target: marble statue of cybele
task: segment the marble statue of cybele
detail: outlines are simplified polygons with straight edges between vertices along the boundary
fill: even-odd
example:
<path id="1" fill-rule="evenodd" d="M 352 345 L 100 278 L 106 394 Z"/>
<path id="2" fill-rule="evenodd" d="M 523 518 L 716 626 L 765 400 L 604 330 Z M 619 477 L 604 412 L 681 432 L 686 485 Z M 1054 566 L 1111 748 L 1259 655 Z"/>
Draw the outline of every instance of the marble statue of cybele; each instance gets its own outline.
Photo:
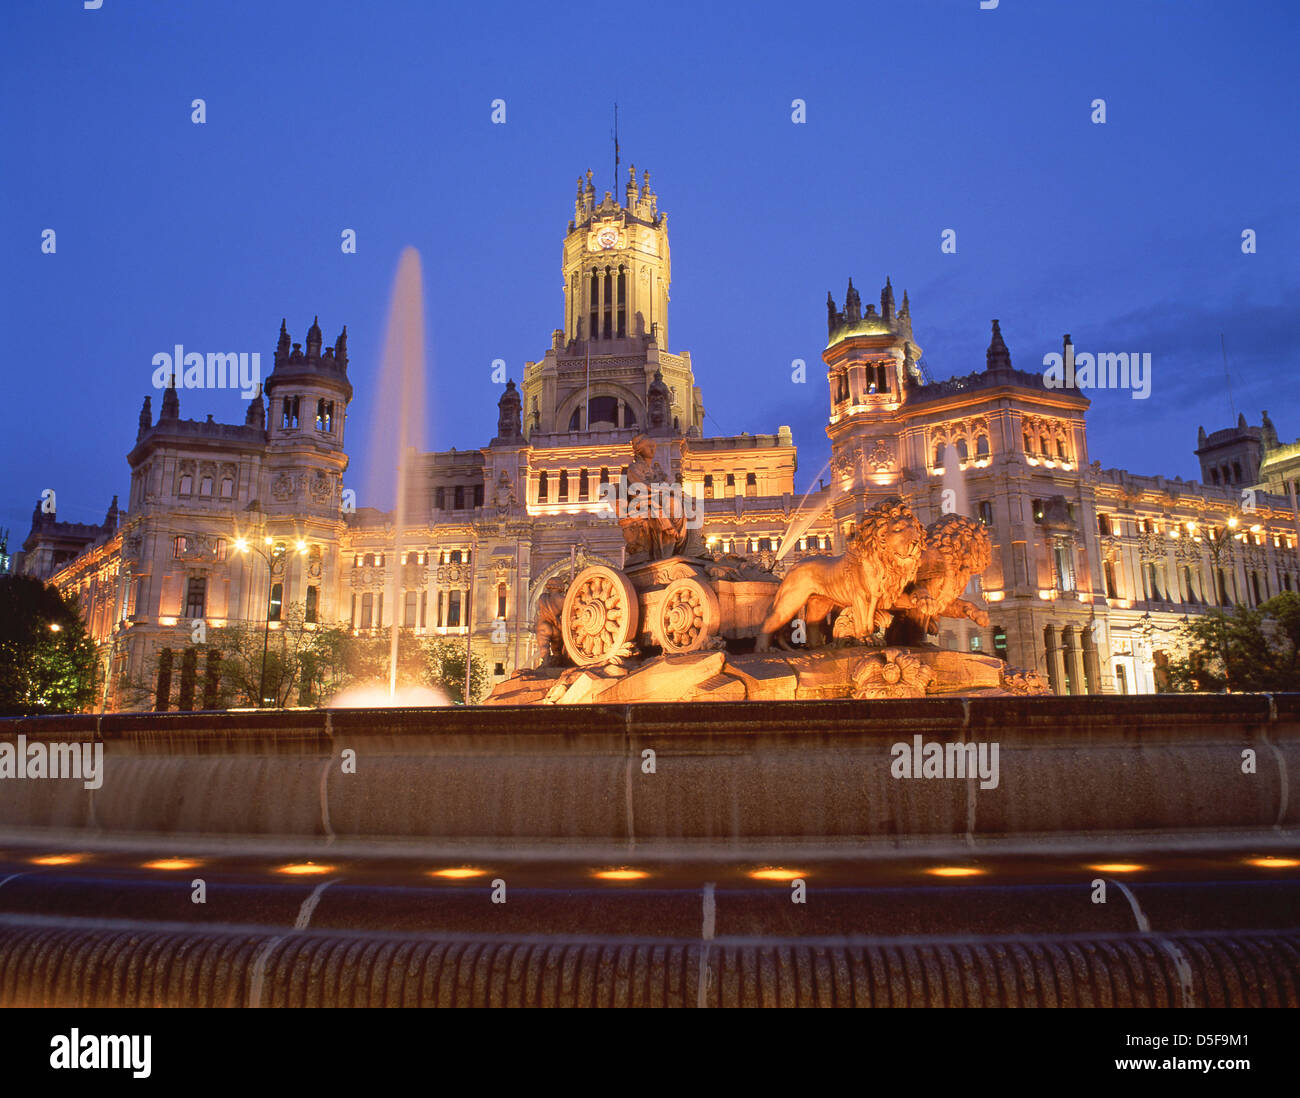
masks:
<path id="1" fill-rule="evenodd" d="M 624 535 L 628 563 L 661 560 L 682 552 L 687 540 L 687 519 L 677 486 L 668 482 L 666 474 L 655 461 L 656 446 L 654 440 L 644 435 L 638 435 L 632 442 L 633 460 L 628 467 L 626 481 L 626 497 L 618 503 L 618 521 Z"/>

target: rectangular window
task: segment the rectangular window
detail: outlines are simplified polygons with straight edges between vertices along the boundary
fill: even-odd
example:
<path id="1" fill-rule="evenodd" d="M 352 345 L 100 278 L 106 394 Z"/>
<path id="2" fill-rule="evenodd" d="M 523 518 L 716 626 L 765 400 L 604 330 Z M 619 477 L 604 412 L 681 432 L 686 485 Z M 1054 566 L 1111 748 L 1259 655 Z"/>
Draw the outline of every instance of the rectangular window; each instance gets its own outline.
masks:
<path id="1" fill-rule="evenodd" d="M 223 562 L 226 558 L 226 543 L 224 538 L 217 538 L 214 544 L 214 553 L 216 562 Z"/>
<path id="2" fill-rule="evenodd" d="M 367 592 L 362 594 L 360 628 L 370 628 L 372 625 L 373 611 L 373 601 L 374 597 L 372 593 Z"/>
<path id="3" fill-rule="evenodd" d="M 418 603 L 416 591 L 405 591 L 403 625 L 408 628 L 415 628 L 417 620 L 417 607 Z"/>
<path id="4" fill-rule="evenodd" d="M 178 559 L 182 558 L 186 551 L 187 545 L 187 539 L 182 536 L 174 537 L 173 550 L 173 555 L 174 559 Z"/>
<path id="5" fill-rule="evenodd" d="M 475 508 L 482 507 L 484 502 L 484 485 L 480 483 L 473 486 L 473 505 Z"/>
<path id="6" fill-rule="evenodd" d="M 304 620 L 309 623 L 313 623 L 317 622 L 319 596 L 319 586 L 309 585 L 306 590 L 306 598 L 304 614 Z"/>
<path id="7" fill-rule="evenodd" d="M 445 488 L 440 486 L 435 488 L 434 497 L 434 505 L 437 510 L 445 510 Z"/>
<path id="8" fill-rule="evenodd" d="M 197 619 L 204 617 L 205 605 L 206 579 L 201 577 L 190 577 L 187 584 L 186 605 L 186 617 Z"/>
<path id="9" fill-rule="evenodd" d="M 352 628 L 356 628 L 357 624 L 357 596 L 355 592 L 351 595 L 351 603 L 350 624 Z"/>
<path id="10" fill-rule="evenodd" d="M 981 501 L 978 505 L 979 522 L 987 527 L 993 526 L 993 513 L 991 501 Z"/>
<path id="11" fill-rule="evenodd" d="M 268 610 L 268 620 L 273 621 L 277 621 L 281 620 L 281 614 L 283 598 L 283 584 L 277 583 L 272 586 Z"/>
<path id="12" fill-rule="evenodd" d="M 461 603 L 461 591 L 458 589 L 454 589 L 449 592 L 447 624 L 450 627 L 457 627 L 460 625 Z"/>
<path id="13" fill-rule="evenodd" d="M 420 596 L 419 621 L 419 628 L 424 629 L 427 623 L 427 591 L 421 591 Z"/>
<path id="14" fill-rule="evenodd" d="M 459 485 L 454 487 L 453 492 L 453 509 L 462 511 L 465 507 L 465 500 L 464 487 Z"/>

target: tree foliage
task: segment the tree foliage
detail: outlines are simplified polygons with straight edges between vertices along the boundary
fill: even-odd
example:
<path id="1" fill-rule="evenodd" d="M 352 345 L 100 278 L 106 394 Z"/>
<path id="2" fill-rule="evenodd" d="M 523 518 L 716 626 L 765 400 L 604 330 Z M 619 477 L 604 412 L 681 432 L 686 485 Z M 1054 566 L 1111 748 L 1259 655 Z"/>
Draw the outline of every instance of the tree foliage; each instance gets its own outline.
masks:
<path id="1" fill-rule="evenodd" d="M 1254 608 L 1239 606 L 1227 613 L 1217 610 L 1190 620 L 1182 629 L 1178 640 L 1184 654 L 1170 661 L 1167 668 L 1170 690 L 1212 692 L 1283 692 L 1300 690 L 1300 594 L 1286 591 Z"/>
<path id="2" fill-rule="evenodd" d="M 63 598 L 57 590 L 30 576 L 0 576 L 0 715 L 11 716 L 79 712 L 95 704 L 98 667 L 94 645 L 87 634 L 75 602 Z"/>

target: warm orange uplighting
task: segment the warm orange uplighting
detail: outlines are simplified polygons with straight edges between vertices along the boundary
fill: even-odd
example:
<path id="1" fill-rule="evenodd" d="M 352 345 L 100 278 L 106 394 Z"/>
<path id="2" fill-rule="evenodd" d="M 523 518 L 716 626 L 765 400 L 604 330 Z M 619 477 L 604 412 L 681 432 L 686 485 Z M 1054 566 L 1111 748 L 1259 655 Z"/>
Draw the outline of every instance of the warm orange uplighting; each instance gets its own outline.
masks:
<path id="1" fill-rule="evenodd" d="M 1257 858 L 1247 859 L 1247 864 L 1260 868 L 1289 868 L 1300 867 L 1300 859 L 1267 856 Z"/>
<path id="2" fill-rule="evenodd" d="M 430 871 L 430 876 L 452 879 L 462 879 L 479 877 L 487 875 L 487 870 L 471 867 L 452 867 Z"/>
<path id="3" fill-rule="evenodd" d="M 978 868 L 967 866 L 941 866 L 925 870 L 930 875 L 947 878 L 957 878 L 983 875 L 986 871 Z"/>
<path id="4" fill-rule="evenodd" d="M 328 865 L 319 865 L 309 862 L 307 863 L 293 863 L 278 867 L 276 872 L 288 875 L 302 876 L 319 875 L 331 872 L 335 867 Z"/>
<path id="5" fill-rule="evenodd" d="M 595 878 L 603 880 L 621 881 L 638 880 L 646 878 L 650 875 L 645 871 L 627 868 L 618 868 L 597 871 L 592 874 Z"/>
<path id="6" fill-rule="evenodd" d="M 63 854 L 61 855 L 46 855 L 34 857 L 28 860 L 31 864 L 45 866 L 55 866 L 77 864 L 85 859 L 87 855 L 79 854 Z"/>
<path id="7" fill-rule="evenodd" d="M 776 867 L 769 867 L 751 871 L 748 875 L 754 880 L 787 881 L 804 878 L 808 875 L 806 871 Z"/>
<path id="8" fill-rule="evenodd" d="M 1099 872 L 1110 873 L 1129 873 L 1141 871 L 1147 867 L 1139 864 L 1129 863 L 1102 863 L 1088 866 L 1089 869 Z"/>
<path id="9" fill-rule="evenodd" d="M 158 870 L 177 871 L 192 869 L 199 866 L 203 863 L 197 859 L 165 858 L 143 863 L 142 868 Z"/>

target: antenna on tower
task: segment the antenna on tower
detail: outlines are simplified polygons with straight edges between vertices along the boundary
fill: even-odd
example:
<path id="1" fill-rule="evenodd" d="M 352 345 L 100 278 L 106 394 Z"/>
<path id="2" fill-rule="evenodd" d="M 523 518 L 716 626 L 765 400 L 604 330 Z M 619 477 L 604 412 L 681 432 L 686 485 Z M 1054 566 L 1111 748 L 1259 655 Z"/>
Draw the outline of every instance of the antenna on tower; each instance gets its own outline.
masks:
<path id="1" fill-rule="evenodd" d="M 618 106 L 616 101 L 614 107 L 614 127 L 613 132 L 614 154 L 614 169 L 612 193 L 616 195 L 618 190 L 620 158 L 619 154 L 618 131 Z"/>
<path id="2" fill-rule="evenodd" d="M 1232 421 L 1235 425 L 1236 417 L 1235 404 L 1232 397 L 1230 376 L 1226 356 L 1226 346 L 1223 333 L 1221 333 L 1221 349 L 1225 374 L 1225 378 L 1228 398 L 1229 399 Z"/>

